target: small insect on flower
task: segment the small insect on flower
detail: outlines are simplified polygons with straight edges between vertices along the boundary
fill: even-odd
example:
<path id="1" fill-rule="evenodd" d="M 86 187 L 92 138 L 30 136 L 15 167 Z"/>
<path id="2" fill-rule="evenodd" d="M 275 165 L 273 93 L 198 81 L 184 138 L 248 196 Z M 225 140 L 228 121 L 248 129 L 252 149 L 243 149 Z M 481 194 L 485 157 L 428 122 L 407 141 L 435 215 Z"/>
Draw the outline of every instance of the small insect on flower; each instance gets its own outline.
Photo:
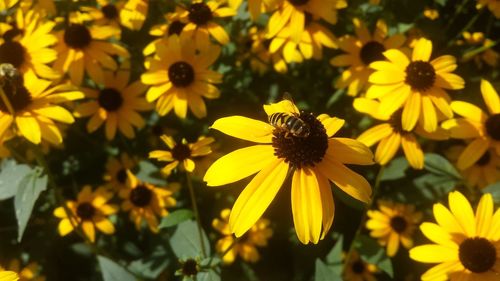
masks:
<path id="1" fill-rule="evenodd" d="M 300 118 L 300 112 L 298 112 L 296 106 L 291 107 L 291 113 L 280 112 L 276 112 L 268 116 L 269 123 L 277 129 L 285 132 L 286 138 L 290 134 L 294 136 L 303 138 L 308 137 L 310 133 L 310 129 L 308 125 Z M 293 101 L 289 93 L 285 93 L 284 100 L 288 100 L 294 105 Z"/>

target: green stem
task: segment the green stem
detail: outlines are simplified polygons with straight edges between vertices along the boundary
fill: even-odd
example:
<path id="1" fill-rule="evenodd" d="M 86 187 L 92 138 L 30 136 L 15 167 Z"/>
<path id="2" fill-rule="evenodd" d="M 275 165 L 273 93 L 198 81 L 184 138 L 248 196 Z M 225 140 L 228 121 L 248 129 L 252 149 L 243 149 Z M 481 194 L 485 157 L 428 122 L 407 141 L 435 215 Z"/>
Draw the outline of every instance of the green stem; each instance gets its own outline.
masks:
<path id="1" fill-rule="evenodd" d="M 376 198 L 377 193 L 379 189 L 381 180 L 385 166 L 381 166 L 377 174 L 374 185 L 373 192 L 373 197 L 368 206 L 365 212 L 364 212 L 357 230 L 354 236 L 354 238 L 349 247 L 349 249 L 344 262 L 344 270 L 345 272 L 345 267 L 348 263 L 355 249 L 355 243 L 361 233 L 362 230 L 366 222 L 367 218 L 367 211 L 371 209 L 372 209 L 373 206 Z"/>
<path id="2" fill-rule="evenodd" d="M 459 7 L 457 8 L 455 13 L 451 19 L 449 20 L 447 25 L 445 28 L 445 32 L 447 32 L 451 27 L 466 5 L 469 1 L 470 0 L 463 0 Z"/>
<path id="3" fill-rule="evenodd" d="M 189 173 L 190 172 L 186 172 L 186 179 L 190 195 L 190 197 L 195 217 L 195 218 L 197 222 L 199 236 L 201 247 L 203 258 L 206 258 L 206 254 L 202 230 L 202 226 L 198 209 L 194 190 Z"/>

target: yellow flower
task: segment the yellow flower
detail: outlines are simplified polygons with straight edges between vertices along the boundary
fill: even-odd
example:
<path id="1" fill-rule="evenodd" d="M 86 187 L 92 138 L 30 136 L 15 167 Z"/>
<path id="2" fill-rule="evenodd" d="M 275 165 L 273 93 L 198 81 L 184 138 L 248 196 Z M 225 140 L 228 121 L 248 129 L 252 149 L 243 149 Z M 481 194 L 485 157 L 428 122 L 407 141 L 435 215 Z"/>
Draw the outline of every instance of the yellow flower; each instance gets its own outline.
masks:
<path id="1" fill-rule="evenodd" d="M 383 52 L 389 49 L 396 49 L 401 47 L 405 41 L 405 36 L 398 34 L 388 37 L 388 29 L 386 23 L 382 20 L 377 21 L 375 31 L 371 34 L 364 23 L 359 18 L 354 18 L 353 21 L 355 29 L 356 37 L 347 35 L 339 39 L 337 43 L 342 51 L 348 53 L 339 55 L 331 59 L 330 62 L 333 66 L 340 67 L 348 67 L 342 74 L 335 84 L 336 88 L 342 89 L 348 87 L 348 96 L 355 96 L 361 91 L 365 89 L 369 86 L 368 81 L 368 77 L 374 71 L 368 67 L 373 62 L 385 59 Z"/>
<path id="2" fill-rule="evenodd" d="M 278 1 L 276 0 L 248 0 L 247 4 L 250 15 L 252 20 L 256 21 L 259 17 L 262 12 L 265 12 L 270 11 L 274 9 Z M 238 10 L 243 1 L 244 0 L 229 0 L 227 1 L 230 7 L 231 8 L 236 11 Z"/>
<path id="3" fill-rule="evenodd" d="M 352 255 L 348 261 L 343 274 L 343 280 L 348 281 L 376 281 L 374 274 L 378 272 L 378 268 L 374 265 L 366 262 L 360 257 L 357 251 L 353 251 Z"/>
<path id="4" fill-rule="evenodd" d="M 33 71 L 40 77 L 53 80 L 59 78 L 60 74 L 47 65 L 56 60 L 58 53 L 51 47 L 57 42 L 57 38 L 51 32 L 56 23 L 46 20 L 42 20 L 40 14 L 34 12 L 33 10 L 23 13 L 21 9 L 17 9 L 15 17 L 15 21 L 5 25 L 0 29 L 0 63 L 7 63 L 11 64 L 21 72 Z"/>
<path id="5" fill-rule="evenodd" d="M 111 221 L 107 218 L 112 215 L 118 212 L 118 206 L 106 203 L 113 197 L 113 193 L 109 192 L 105 187 L 99 187 L 93 193 L 91 186 L 87 185 L 80 192 L 77 197 L 77 201 L 70 200 L 65 202 L 66 208 L 62 206 L 55 209 L 54 212 L 54 216 L 61 219 L 58 228 L 59 233 L 61 236 L 65 236 L 73 231 L 75 227 L 81 228 L 91 242 L 95 242 L 95 230 L 96 228 L 105 234 L 110 235 L 115 232 L 115 228 Z M 72 213 L 67 214 L 67 210 Z"/>
<path id="6" fill-rule="evenodd" d="M 457 167 L 462 170 L 466 169 L 476 163 L 491 146 L 500 157 L 500 99 L 496 91 L 488 81 L 482 79 L 481 84 L 481 92 L 484 100 L 491 115 L 489 115 L 475 105 L 461 101 L 452 101 L 451 106 L 452 110 L 457 114 L 465 118 L 457 118 L 446 121 L 441 126 L 450 131 L 451 138 L 468 139 L 473 139 L 461 154 L 457 163 Z"/>
<path id="7" fill-rule="evenodd" d="M 441 114 L 448 118 L 454 116 L 449 104 L 450 99 L 448 95 L 443 89 L 463 89 L 465 80 L 451 72 L 457 68 L 456 60 L 453 56 L 445 55 L 430 61 L 432 49 L 432 42 L 422 37 L 417 42 L 413 50 L 411 60 L 401 51 L 394 49 L 389 50 L 382 53 L 390 61 L 376 61 L 369 66 L 376 70 L 369 78 L 369 82 L 373 84 L 366 93 L 367 98 L 380 99 L 381 103 L 378 111 L 388 117 L 400 108 L 403 108 L 402 117 L 402 128 L 408 131 L 412 130 L 418 122 L 428 132 L 434 132 L 438 127 L 438 116 Z"/>
<path id="8" fill-rule="evenodd" d="M 418 246 L 410 250 L 410 258 L 423 263 L 439 263 L 421 276 L 421 280 L 467 280 L 471 281 L 498 280 L 500 269 L 500 212 L 498 208 L 494 214 L 493 200 L 491 194 L 484 194 L 480 199 L 475 215 L 469 202 L 459 191 L 449 193 L 449 209 L 439 203 L 434 205 L 433 212 L 437 223 L 423 222 L 420 227 L 424 235 L 435 244 L 429 244 Z"/>
<path id="9" fill-rule="evenodd" d="M 55 16 L 57 12 L 56 6 L 55 5 L 54 0 L 22 0 L 20 4 L 20 8 L 25 12 L 32 10 L 38 13 L 43 17 L 51 16 Z"/>
<path id="10" fill-rule="evenodd" d="M 63 84 L 53 87 L 50 86 L 52 82 L 46 80 L 38 79 L 33 72 L 29 71 L 14 81 L 5 76 L 1 77 L 3 84 L 0 90 L 0 137 L 1 139 L 9 128 L 14 128 L 13 124 L 20 134 L 32 143 L 39 144 L 42 139 L 54 144 L 60 144 L 63 140 L 60 130 L 55 121 L 68 124 L 74 123 L 74 119 L 70 112 L 57 104 L 82 98 L 84 93 L 76 91 L 74 87 L 68 84 Z"/>
<path id="11" fill-rule="evenodd" d="M 118 130 L 126 137 L 130 139 L 135 137 L 134 127 L 141 129 L 146 123 L 138 111 L 147 111 L 152 109 L 152 105 L 146 101 L 143 95 L 146 91 L 148 87 L 139 80 L 129 84 L 130 74 L 130 63 L 123 63 L 121 68 L 114 73 L 110 71 L 104 71 L 104 84 L 98 89 L 82 88 L 82 92 L 91 100 L 78 105 L 75 109 L 75 117 L 84 117 L 91 116 L 87 124 L 87 131 L 90 133 L 94 132 L 105 123 L 105 135 L 108 140 L 114 139 Z"/>
<path id="12" fill-rule="evenodd" d="M 475 48 L 464 53 L 462 58 L 464 62 L 473 59 L 476 64 L 479 68 L 485 63 L 492 67 L 497 66 L 500 59 L 500 54 L 493 49 L 495 45 L 493 41 L 490 39 L 485 38 L 483 32 L 475 32 L 471 33 L 466 31 L 462 33 L 464 39 L 456 41 L 458 45 L 462 45 L 467 44 Z"/>
<path id="13" fill-rule="evenodd" d="M 158 187 L 148 183 L 139 181 L 128 169 L 127 171 L 127 178 L 128 180 L 127 187 L 120 190 L 119 195 L 123 200 L 121 207 L 124 212 L 129 212 L 130 219 L 133 221 L 137 229 L 140 230 L 143 220 L 147 222 L 150 230 L 155 233 L 159 232 L 158 225 L 158 220 L 157 216 L 164 217 L 168 215 L 168 212 L 166 208 L 176 206 L 176 201 L 172 196 L 173 192 L 167 189 Z"/>
<path id="14" fill-rule="evenodd" d="M 221 211 L 221 219 L 216 218 L 212 222 L 212 226 L 221 234 L 225 236 L 218 240 L 215 246 L 216 249 L 219 254 L 225 254 L 222 258 L 224 264 L 232 264 L 238 255 L 245 261 L 255 263 L 261 258 L 256 247 L 265 247 L 273 234 L 273 230 L 269 227 L 270 221 L 263 218 L 259 219 L 242 238 L 237 239 L 232 235 L 229 224 L 230 209 L 225 209 Z"/>
<path id="15" fill-rule="evenodd" d="M 483 154 L 473 165 L 463 170 L 458 169 L 463 176 L 469 186 L 474 187 L 482 188 L 500 181 L 500 157 L 491 149 Z M 466 146 L 458 145 L 450 148 L 446 154 L 450 160 L 456 162 L 462 152 Z"/>
<path id="16" fill-rule="evenodd" d="M 435 19 L 439 18 L 439 14 L 438 10 L 429 8 L 425 8 L 423 15 L 427 18 L 431 20 L 437 20 Z"/>
<path id="17" fill-rule="evenodd" d="M 186 118 L 188 106 L 193 114 L 198 118 L 203 118 L 207 115 L 205 103 L 202 97 L 213 99 L 220 97 L 220 92 L 213 84 L 222 83 L 222 74 L 216 72 L 208 69 L 215 61 L 218 57 L 220 53 L 220 47 L 210 44 L 206 44 L 195 46 L 187 36 L 180 36 L 173 35 L 156 45 L 157 50 L 155 58 L 151 60 L 146 73 L 142 74 L 141 79 L 144 84 L 151 85 L 146 95 L 147 102 L 152 102 L 156 100 L 156 109 L 161 116 L 165 115 L 173 109 L 179 118 Z"/>
<path id="18" fill-rule="evenodd" d="M 15 272 L 11 271 L 6 271 L 2 268 L 0 266 L 0 281 L 17 281 L 19 280 L 19 276 Z"/>
<path id="19" fill-rule="evenodd" d="M 0 11 L 4 11 L 11 8 L 16 5 L 19 1 L 20 0 L 0 0 Z"/>
<path id="20" fill-rule="evenodd" d="M 134 30 L 139 30 L 141 29 L 148 14 L 149 0 L 128 0 L 120 12 L 120 18 L 121 24 L 129 29 Z"/>
<path id="21" fill-rule="evenodd" d="M 476 5 L 477 9 L 480 9 L 486 6 L 487 6 L 489 10 L 493 13 L 493 14 L 498 20 L 500 17 L 500 2 L 497 0 L 477 0 L 477 4 Z"/>
<path id="22" fill-rule="evenodd" d="M 205 156 L 211 153 L 210 144 L 214 142 L 214 138 L 200 136 L 195 143 L 189 143 L 183 138 L 181 143 L 176 143 L 172 137 L 165 135 L 161 136 L 161 138 L 171 151 L 157 150 L 150 152 L 149 157 L 164 162 L 170 162 L 161 170 L 163 174 L 168 175 L 180 164 L 182 164 L 181 169 L 192 173 L 195 169 L 195 162 L 192 160 L 197 157 Z"/>
<path id="23" fill-rule="evenodd" d="M 131 157 L 126 153 L 122 153 L 118 159 L 118 157 L 114 158 L 109 158 L 106 164 L 106 172 L 103 178 L 113 189 L 118 190 L 126 187 L 127 181 L 127 171 L 132 171 L 136 166 L 137 159 Z"/>
<path id="24" fill-rule="evenodd" d="M 19 280 L 22 281 L 45 281 L 45 277 L 40 274 L 41 270 L 41 268 L 38 263 L 34 262 L 31 262 L 25 266 L 26 267 L 21 268 L 21 264 L 19 260 L 17 259 L 13 259 L 9 264 L 9 265 L 8 269 L 14 272 L 18 272 Z M 2 279 L 0 278 L 0 280 L 4 280 Z"/>
<path id="25" fill-rule="evenodd" d="M 68 73 L 71 80 L 75 85 L 79 86 L 82 84 L 85 70 L 91 79 L 98 84 L 104 84 L 104 72 L 103 67 L 113 71 L 118 69 L 118 65 L 112 56 L 117 56 L 128 59 L 129 55 L 127 49 L 115 43 L 105 41 L 116 34 L 116 29 L 110 26 L 99 26 L 95 25 L 88 27 L 83 24 L 83 20 L 81 16 L 75 16 L 75 19 L 61 31 L 57 33 L 58 43 L 56 49 L 58 56 L 54 64 L 54 68 L 63 73 Z"/>
<path id="26" fill-rule="evenodd" d="M 417 225 L 419 224 L 422 218 L 422 212 L 415 212 L 415 207 L 412 205 L 408 205 L 379 200 L 378 202 L 379 210 L 368 210 L 367 214 L 369 218 L 366 223 L 366 228 L 370 230 L 370 236 L 376 238 L 380 244 L 386 248 L 387 255 L 391 257 L 395 256 L 399 248 L 400 242 L 407 250 L 413 246 L 413 241 L 412 237 Z"/>
<path id="27" fill-rule="evenodd" d="M 173 13 L 167 13 L 165 16 L 167 23 L 152 26 L 149 32 L 150 35 L 156 37 L 164 37 L 155 39 L 146 46 L 143 51 L 144 56 L 148 56 L 156 52 L 156 44 L 167 38 L 172 35 L 176 35 L 180 36 L 185 26 L 187 25 L 188 21 L 187 19 L 181 17 L 182 10 L 180 7 L 176 7 L 176 11 Z"/>
<path id="28" fill-rule="evenodd" d="M 448 132 L 439 127 L 435 132 L 427 133 L 419 124 L 410 131 L 403 129 L 401 117 L 403 111 L 400 109 L 395 112 L 388 118 L 379 111 L 380 103 L 374 100 L 363 98 L 355 98 L 353 105 L 357 111 L 367 114 L 376 119 L 384 121 L 384 123 L 369 128 L 360 135 L 357 140 L 370 147 L 378 143 L 375 153 L 375 161 L 381 165 L 385 165 L 393 159 L 401 145 L 404 154 L 410 165 L 415 169 L 424 169 L 424 154 L 418 140 L 417 136 L 423 137 L 435 140 L 444 140 L 448 139 Z"/>
<path id="29" fill-rule="evenodd" d="M 320 18 L 331 24 L 335 24 L 337 21 L 337 9 L 341 9 L 347 7 L 347 2 L 344 0 L 281 0 L 279 6 L 278 10 L 273 13 L 270 18 L 268 24 L 268 30 L 267 37 L 271 38 L 275 36 L 287 25 L 289 25 L 291 39 L 295 42 L 299 43 L 303 35 L 302 35 L 305 28 L 306 18 L 306 12 L 310 14 L 313 18 Z"/>
<path id="30" fill-rule="evenodd" d="M 322 114 L 316 118 L 312 113 L 300 112 L 290 100 L 263 106 L 268 116 L 275 114 L 287 114 L 302 121 L 310 133 L 306 137 L 292 135 L 278 126 L 274 127 L 268 123 L 240 116 L 227 117 L 216 120 L 212 128 L 234 137 L 258 143 L 257 145 L 239 149 L 218 159 L 208 170 L 204 178 L 208 186 L 219 186 L 237 181 L 257 173 L 237 199 L 232 209 L 229 222 L 231 231 L 239 238 L 257 222 L 277 194 L 289 173 L 293 174 L 292 183 L 292 210 L 296 232 L 300 241 L 305 244 L 310 242 L 315 243 L 324 238 L 332 224 L 334 215 L 334 204 L 329 179 L 349 195 L 363 202 L 370 202 L 371 185 L 360 175 L 349 169 L 344 164 L 368 165 L 373 163 L 373 155 L 367 147 L 358 141 L 346 138 L 333 138 L 334 134 L 343 126 L 344 120 Z"/>
<path id="31" fill-rule="evenodd" d="M 80 7 L 80 9 L 83 13 L 87 14 L 92 23 L 101 26 L 112 26 L 117 30 L 117 34 L 120 34 L 120 27 L 121 23 L 120 15 L 121 11 L 125 5 L 125 1 L 121 0 L 116 1 L 104 0 L 97 0 L 98 7 L 84 6 Z"/>
<path id="32" fill-rule="evenodd" d="M 219 7 L 225 2 L 221 1 L 216 1 L 212 0 L 205 3 L 203 0 L 192 0 L 190 5 L 187 7 L 180 6 L 181 9 L 180 14 L 181 18 L 188 21 L 188 24 L 184 27 L 182 32 L 190 35 L 198 41 L 198 37 L 208 37 L 208 33 L 217 41 L 222 45 L 229 43 L 229 36 L 223 27 L 212 21 L 216 18 L 229 17 L 236 15 L 236 11 L 228 7 Z M 203 39 L 203 42 L 208 40 Z M 202 42 L 196 42 L 199 44 Z"/>

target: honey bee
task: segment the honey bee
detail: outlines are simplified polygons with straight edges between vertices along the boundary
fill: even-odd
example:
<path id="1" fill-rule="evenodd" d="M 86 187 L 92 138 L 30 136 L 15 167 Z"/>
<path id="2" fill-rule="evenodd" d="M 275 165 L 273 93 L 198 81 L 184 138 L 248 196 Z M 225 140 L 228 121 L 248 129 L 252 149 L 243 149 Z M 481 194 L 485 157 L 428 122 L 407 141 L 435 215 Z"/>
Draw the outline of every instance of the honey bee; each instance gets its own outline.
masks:
<path id="1" fill-rule="evenodd" d="M 302 138 L 308 137 L 310 133 L 309 125 L 304 122 L 300 117 L 300 113 L 296 110 L 296 106 L 295 106 L 291 97 L 288 93 L 285 93 L 284 100 L 290 101 L 291 105 L 292 113 L 278 112 L 274 113 L 269 116 L 269 123 L 277 129 L 285 131 L 286 133 L 285 138 L 289 135 Z"/>
<path id="2" fill-rule="evenodd" d="M 4 86 L 8 84 L 9 84 L 14 87 L 12 88 L 17 88 L 18 86 L 23 84 L 23 80 L 21 73 L 11 64 L 7 63 L 3 63 L 1 64 L 0 65 L 0 86 Z"/>

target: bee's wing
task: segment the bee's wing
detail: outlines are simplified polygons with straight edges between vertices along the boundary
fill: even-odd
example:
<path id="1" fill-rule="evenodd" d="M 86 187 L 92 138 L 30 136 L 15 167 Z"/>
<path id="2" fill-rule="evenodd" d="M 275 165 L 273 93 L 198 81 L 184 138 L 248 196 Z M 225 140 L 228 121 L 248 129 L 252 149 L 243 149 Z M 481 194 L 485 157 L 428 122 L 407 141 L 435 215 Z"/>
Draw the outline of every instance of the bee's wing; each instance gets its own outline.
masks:
<path id="1" fill-rule="evenodd" d="M 296 114 L 300 114 L 300 112 L 298 108 L 296 106 L 290 93 L 289 92 L 285 92 L 283 96 L 282 106 L 285 108 L 286 112 Z"/>

